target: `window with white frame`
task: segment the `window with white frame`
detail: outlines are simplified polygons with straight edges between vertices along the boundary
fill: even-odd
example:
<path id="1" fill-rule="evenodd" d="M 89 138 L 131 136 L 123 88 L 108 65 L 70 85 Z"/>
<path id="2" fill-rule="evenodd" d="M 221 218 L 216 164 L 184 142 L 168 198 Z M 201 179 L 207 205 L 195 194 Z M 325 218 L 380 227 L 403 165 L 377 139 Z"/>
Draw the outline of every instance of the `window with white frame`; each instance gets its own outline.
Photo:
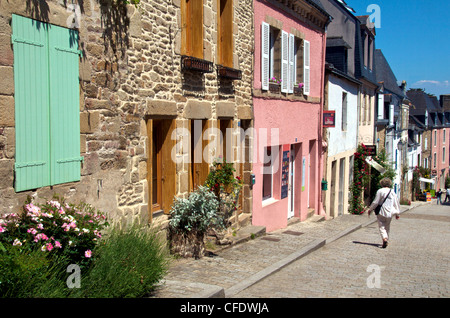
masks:
<path id="1" fill-rule="evenodd" d="M 268 90 L 271 79 L 275 79 L 281 86 L 282 93 L 293 93 L 293 87 L 303 82 L 303 95 L 310 95 L 310 41 L 302 40 L 287 32 L 276 28 L 262 21 L 261 32 L 261 76 L 262 90 Z"/>

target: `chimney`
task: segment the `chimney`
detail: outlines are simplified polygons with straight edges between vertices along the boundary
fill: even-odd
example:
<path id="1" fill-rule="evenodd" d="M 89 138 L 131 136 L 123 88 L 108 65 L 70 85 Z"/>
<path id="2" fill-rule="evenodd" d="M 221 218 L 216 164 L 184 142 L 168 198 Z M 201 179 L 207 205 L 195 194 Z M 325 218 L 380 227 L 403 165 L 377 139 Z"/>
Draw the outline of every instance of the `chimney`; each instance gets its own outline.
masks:
<path id="1" fill-rule="evenodd" d="M 407 82 L 403 80 L 400 87 L 405 95 L 406 95 L 406 90 Z"/>

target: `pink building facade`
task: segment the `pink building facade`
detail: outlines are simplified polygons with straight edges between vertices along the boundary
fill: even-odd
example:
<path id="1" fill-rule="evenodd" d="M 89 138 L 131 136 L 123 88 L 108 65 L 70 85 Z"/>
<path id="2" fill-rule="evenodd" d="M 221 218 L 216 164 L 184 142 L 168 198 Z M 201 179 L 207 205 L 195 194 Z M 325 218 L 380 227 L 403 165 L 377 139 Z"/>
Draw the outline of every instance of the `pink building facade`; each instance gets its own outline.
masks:
<path id="1" fill-rule="evenodd" d="M 262 1 L 254 0 L 255 36 L 254 95 L 253 101 L 254 113 L 253 168 L 255 183 L 253 187 L 253 205 L 252 224 L 265 226 L 268 232 L 286 227 L 289 219 L 293 217 L 303 220 L 315 214 L 324 214 L 321 195 L 322 165 L 322 131 L 325 46 L 326 37 L 325 29 L 330 17 L 324 10 L 313 1 L 288 1 L 288 7 L 285 1 Z"/>
<path id="2" fill-rule="evenodd" d="M 431 175 L 435 180 L 434 188 L 437 190 L 439 189 L 445 189 L 445 180 L 448 176 L 449 168 L 449 148 L 450 140 L 449 142 L 450 133 L 449 135 L 450 128 L 444 128 L 440 127 L 438 128 L 432 129 L 431 161 Z"/>

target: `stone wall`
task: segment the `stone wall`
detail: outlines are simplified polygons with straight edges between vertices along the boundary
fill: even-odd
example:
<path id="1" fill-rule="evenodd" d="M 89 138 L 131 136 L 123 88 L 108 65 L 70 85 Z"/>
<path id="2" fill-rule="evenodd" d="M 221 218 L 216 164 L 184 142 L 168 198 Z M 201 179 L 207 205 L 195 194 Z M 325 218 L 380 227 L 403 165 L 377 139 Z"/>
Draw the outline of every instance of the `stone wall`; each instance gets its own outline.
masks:
<path id="1" fill-rule="evenodd" d="M 142 0 L 138 8 L 131 5 L 111 5 L 111 0 L 78 0 L 74 6 L 61 0 L 33 1 L 11 0 L 0 2 L 0 69 L 1 73 L 0 98 L 0 206 L 1 212 L 17 211 L 28 195 L 38 200 L 46 199 L 56 193 L 72 201 L 83 200 L 108 213 L 114 221 L 121 224 L 144 223 L 150 219 L 149 198 L 149 186 L 147 180 L 148 141 L 147 130 L 147 120 L 154 118 L 176 118 L 177 127 L 187 127 L 188 120 L 200 117 L 210 119 L 214 128 L 220 115 L 233 120 L 233 126 L 238 128 L 239 120 L 252 120 L 252 98 L 251 94 L 253 55 L 253 13 L 251 0 L 234 0 L 234 68 L 242 71 L 242 80 L 220 79 L 216 72 L 206 74 L 181 71 L 181 23 L 180 0 L 160 1 Z M 14 191 L 13 172 L 15 148 L 14 133 L 14 87 L 13 64 L 14 52 L 11 43 L 11 14 L 17 14 L 57 25 L 78 29 L 80 36 L 80 48 L 83 53 L 80 63 L 80 124 L 81 154 L 84 158 L 81 173 L 81 181 L 18 193 Z M 204 0 L 204 59 L 217 63 L 217 1 Z M 188 163 L 177 164 L 177 194 L 182 196 L 187 194 Z M 251 212 L 251 193 L 248 184 L 244 187 L 246 195 L 244 212 Z M 236 165 L 239 174 L 249 181 L 252 165 L 244 164 L 245 171 L 239 171 L 242 165 Z M 187 149 L 179 149 L 178 155 L 186 155 Z"/>

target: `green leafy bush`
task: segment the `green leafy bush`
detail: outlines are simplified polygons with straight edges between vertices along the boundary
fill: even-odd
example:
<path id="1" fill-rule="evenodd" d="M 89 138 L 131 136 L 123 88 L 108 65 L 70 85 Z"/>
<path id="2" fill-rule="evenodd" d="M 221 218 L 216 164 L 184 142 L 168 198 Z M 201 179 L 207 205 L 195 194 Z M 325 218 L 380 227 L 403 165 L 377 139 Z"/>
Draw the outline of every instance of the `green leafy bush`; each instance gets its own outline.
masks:
<path id="1" fill-rule="evenodd" d="M 227 163 L 224 158 L 223 162 L 215 161 L 212 166 L 205 182 L 205 186 L 211 190 L 216 196 L 219 202 L 218 212 L 224 220 L 227 220 L 238 207 L 238 200 L 241 189 L 242 189 L 243 181 L 240 176 L 234 176 L 235 170 L 232 163 Z"/>
<path id="2" fill-rule="evenodd" d="M 49 255 L 36 248 L 33 249 L 25 244 L 19 247 L 0 243 L 0 297 L 28 298 L 35 297 L 63 297 L 66 293 L 66 286 L 63 279 L 66 267 L 67 259 L 59 255 Z"/>
<path id="3" fill-rule="evenodd" d="M 170 263 L 170 255 L 167 247 L 167 243 L 162 237 L 158 236 L 156 229 L 152 228 L 148 229 L 134 227 L 128 231 L 113 229 L 99 245 L 95 249 L 95 260 L 87 273 L 82 276 L 81 285 L 80 289 L 73 289 L 70 295 L 72 297 L 88 297 L 109 298 L 140 297 L 144 296 L 153 290 L 157 283 L 163 278 L 167 271 Z"/>

